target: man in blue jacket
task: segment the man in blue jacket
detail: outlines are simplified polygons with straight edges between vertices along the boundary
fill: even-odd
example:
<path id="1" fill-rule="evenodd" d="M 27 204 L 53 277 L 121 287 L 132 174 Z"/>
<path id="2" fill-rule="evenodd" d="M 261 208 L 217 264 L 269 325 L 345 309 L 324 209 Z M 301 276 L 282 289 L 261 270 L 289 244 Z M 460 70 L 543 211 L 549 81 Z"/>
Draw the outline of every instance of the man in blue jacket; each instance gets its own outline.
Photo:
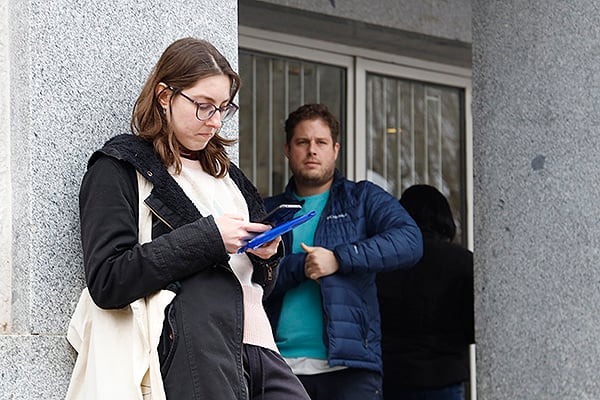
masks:
<path id="1" fill-rule="evenodd" d="M 285 123 L 286 140 L 285 151 L 293 176 L 282 194 L 266 199 L 266 208 L 270 210 L 283 203 L 299 202 L 303 205 L 298 215 L 314 210 L 318 214 L 283 237 L 287 255 L 281 261 L 276 286 L 266 305 L 280 352 L 304 385 L 312 400 L 382 400 L 382 372 L 380 320 L 375 279 L 376 273 L 414 265 L 422 257 L 422 235 L 417 225 L 394 197 L 375 184 L 365 181 L 355 183 L 344 178 L 334 167 L 339 151 L 339 123 L 323 104 L 306 104 L 291 113 Z"/>

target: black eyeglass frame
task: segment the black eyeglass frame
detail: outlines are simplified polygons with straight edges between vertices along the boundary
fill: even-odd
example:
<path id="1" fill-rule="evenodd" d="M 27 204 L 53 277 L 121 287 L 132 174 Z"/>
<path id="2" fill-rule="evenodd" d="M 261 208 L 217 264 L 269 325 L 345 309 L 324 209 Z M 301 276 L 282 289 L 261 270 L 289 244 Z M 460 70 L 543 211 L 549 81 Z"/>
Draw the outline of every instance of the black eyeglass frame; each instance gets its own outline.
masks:
<path id="1" fill-rule="evenodd" d="M 191 98 L 185 94 L 179 89 L 175 88 L 171 86 L 167 86 L 167 88 L 176 94 L 180 95 L 192 103 L 196 106 L 196 118 L 201 121 L 206 121 L 212 118 L 217 111 L 219 111 L 221 115 L 221 122 L 225 122 L 231 119 L 239 109 L 239 106 L 232 102 L 229 102 L 226 106 L 222 107 L 218 107 L 211 103 L 204 103 L 198 102 Z M 204 118 L 199 117 L 200 106 L 210 106 L 214 108 L 208 113 L 208 117 Z"/>

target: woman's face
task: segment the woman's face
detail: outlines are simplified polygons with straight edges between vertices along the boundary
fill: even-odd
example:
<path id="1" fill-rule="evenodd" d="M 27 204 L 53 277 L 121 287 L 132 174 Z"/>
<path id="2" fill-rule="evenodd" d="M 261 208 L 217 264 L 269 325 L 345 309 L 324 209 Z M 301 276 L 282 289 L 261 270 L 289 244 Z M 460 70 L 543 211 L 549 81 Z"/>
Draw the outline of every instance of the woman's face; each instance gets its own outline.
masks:
<path id="1" fill-rule="evenodd" d="M 198 120 L 196 116 L 197 106 L 184 96 L 165 88 L 164 84 L 159 84 L 157 91 L 164 90 L 165 95 L 160 97 L 161 104 L 165 109 L 168 123 L 180 145 L 189 150 L 194 151 L 203 150 L 214 135 L 222 125 L 220 112 L 215 112 L 209 119 L 202 121 Z M 231 83 L 229 77 L 225 75 L 216 75 L 200 79 L 192 86 L 181 90 L 181 93 L 199 103 L 210 103 L 218 107 L 224 107 L 229 101 Z M 172 101 L 168 99 L 173 95 Z"/>

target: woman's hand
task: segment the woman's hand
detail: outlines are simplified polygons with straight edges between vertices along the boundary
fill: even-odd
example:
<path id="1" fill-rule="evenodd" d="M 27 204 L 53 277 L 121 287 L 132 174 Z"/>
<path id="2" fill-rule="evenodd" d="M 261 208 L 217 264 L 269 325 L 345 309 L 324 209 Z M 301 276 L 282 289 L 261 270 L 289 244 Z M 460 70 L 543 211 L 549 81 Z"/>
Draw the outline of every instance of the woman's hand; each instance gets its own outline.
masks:
<path id="1" fill-rule="evenodd" d="M 225 214 L 215 218 L 215 222 L 217 226 L 226 249 L 229 254 L 234 254 L 250 239 L 257 234 L 270 230 L 272 226 L 264 224 L 245 221 L 241 215 Z M 262 246 L 265 250 L 255 254 L 262 258 L 268 258 L 277 252 L 277 246 L 274 247 L 274 251 L 271 249 L 273 241 L 279 243 L 280 238 L 278 238 Z M 260 256 L 267 253 L 272 252 L 270 256 L 266 257 Z"/>
<path id="2" fill-rule="evenodd" d="M 279 236 L 274 239 L 266 243 L 262 246 L 254 250 L 251 249 L 245 250 L 249 253 L 251 253 L 263 259 L 268 259 L 276 254 L 279 245 L 281 241 L 281 236 Z"/>

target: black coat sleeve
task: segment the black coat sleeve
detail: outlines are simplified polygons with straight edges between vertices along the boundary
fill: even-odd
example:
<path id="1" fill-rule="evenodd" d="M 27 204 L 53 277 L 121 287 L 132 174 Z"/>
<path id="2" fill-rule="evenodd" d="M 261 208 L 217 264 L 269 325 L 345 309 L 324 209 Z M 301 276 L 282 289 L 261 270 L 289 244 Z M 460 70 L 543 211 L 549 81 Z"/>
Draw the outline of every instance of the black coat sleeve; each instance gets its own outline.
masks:
<path id="1" fill-rule="evenodd" d="M 164 288 L 171 283 L 218 264 L 226 264 L 229 259 L 213 217 L 203 218 L 175 229 L 143 245 L 138 244 L 138 200 L 136 171 L 129 164 L 105 156 L 97 159 L 84 176 L 79 195 L 81 233 L 86 279 L 90 294 L 97 305 L 103 308 L 120 308 L 138 299 Z"/>

